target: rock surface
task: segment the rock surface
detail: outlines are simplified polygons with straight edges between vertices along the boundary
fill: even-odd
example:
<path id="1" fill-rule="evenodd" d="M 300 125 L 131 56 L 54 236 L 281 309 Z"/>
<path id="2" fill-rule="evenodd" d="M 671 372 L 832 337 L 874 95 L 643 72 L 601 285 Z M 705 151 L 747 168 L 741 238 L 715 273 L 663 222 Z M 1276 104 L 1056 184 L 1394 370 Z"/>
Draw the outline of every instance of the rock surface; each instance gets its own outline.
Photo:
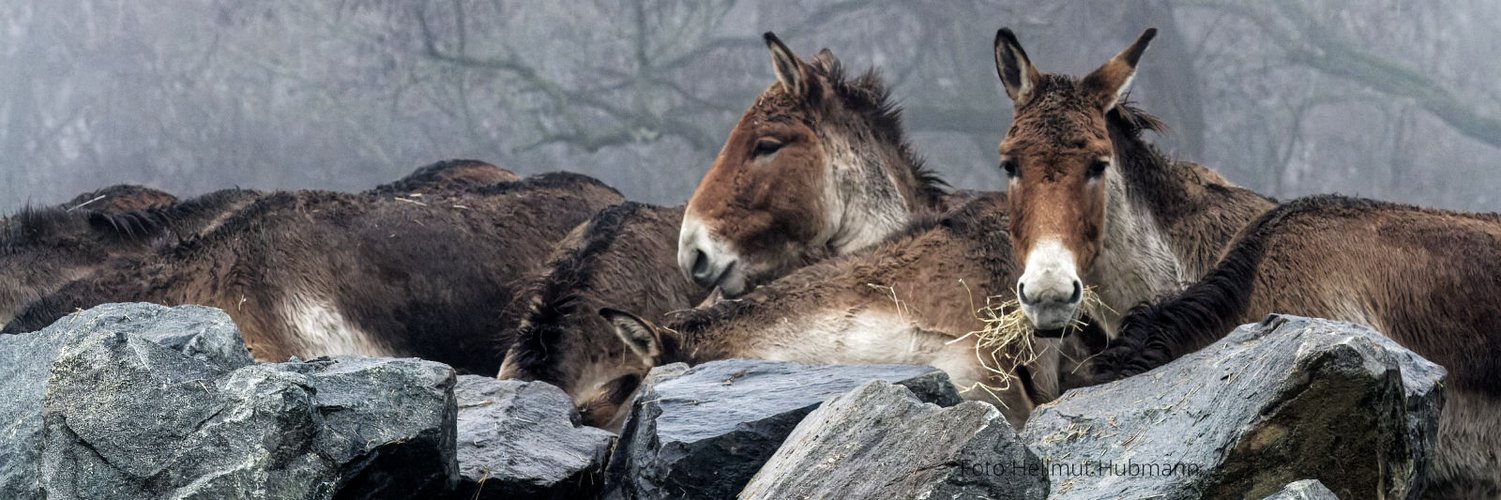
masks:
<path id="1" fill-rule="evenodd" d="M 1058 400 L 1037 410 L 1021 435 L 1048 464 L 1053 494 L 1089 498 L 1182 497 L 1264 497 L 1297 480 L 1313 477 L 1344 498 L 1407 498 L 1427 471 L 1441 398 L 1442 369 L 1368 329 L 1342 322 L 1275 315 L 1261 323 L 1241 327 L 1221 341 L 1150 372 L 1108 384 L 1070 391 Z"/>
<path id="2" fill-rule="evenodd" d="M 898 365 L 813 365 L 757 360 L 713 361 L 689 368 L 674 364 L 656 368 L 644 382 L 609 467 L 610 496 L 628 498 L 662 498 L 667 497 L 728 498 L 737 494 L 807 414 L 833 396 L 844 394 L 871 380 L 884 380 L 910 388 L 919 400 L 946 406 L 958 405 L 960 398 L 944 372 L 931 367 Z"/>
<path id="3" fill-rule="evenodd" d="M 1281 490 L 1265 498 L 1264 500 L 1338 500 L 1337 496 L 1320 482 L 1316 480 L 1309 479 L 1290 483 Z"/>
<path id="4" fill-rule="evenodd" d="M 253 365 L 237 330 L 222 311 L 197 306 L 165 307 L 147 304 L 107 304 L 64 318 L 45 330 L 6 338 L 0 344 L 0 360 L 21 352 L 31 357 L 0 390 L 6 410 L 23 407 L 19 439 L 5 445 L 31 453 L 3 454 L 5 470 L 28 472 L 34 483 L 9 481 L 0 486 L 0 498 L 312 498 L 431 495 L 449 490 L 456 484 L 454 374 L 446 365 L 410 359 L 347 359 Z"/>
<path id="5" fill-rule="evenodd" d="M 602 468 L 616 437 L 613 433 L 577 424 L 577 413 L 571 399 L 560 389 L 542 382 L 501 381 L 488 377 L 465 375 L 459 377 L 456 392 L 459 404 L 457 453 L 462 479 L 454 498 L 472 499 L 535 498 L 589 498 L 596 494 L 603 485 Z"/>
<path id="6" fill-rule="evenodd" d="M 1041 460 L 1027 448 L 994 406 L 972 400 L 947 409 L 918 401 L 909 390 L 880 380 L 867 383 L 847 394 L 833 398 L 807 416 L 738 496 L 743 499 L 827 498 L 955 498 L 1042 499 L 1048 495 L 1048 480 Z"/>

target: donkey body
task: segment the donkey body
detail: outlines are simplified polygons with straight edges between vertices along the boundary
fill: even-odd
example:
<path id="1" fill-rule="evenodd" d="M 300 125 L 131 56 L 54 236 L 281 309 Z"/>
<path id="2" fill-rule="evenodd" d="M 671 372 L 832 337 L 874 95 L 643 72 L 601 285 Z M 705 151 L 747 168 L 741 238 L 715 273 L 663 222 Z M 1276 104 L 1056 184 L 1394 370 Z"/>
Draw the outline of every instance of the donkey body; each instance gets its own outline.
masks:
<path id="1" fill-rule="evenodd" d="M 600 208 L 624 201 L 618 192 L 590 178 L 573 174 L 549 174 L 416 204 L 394 199 L 314 191 L 265 195 L 223 222 L 213 231 L 146 258 L 120 262 L 98 278 L 72 283 L 54 295 L 34 304 L 6 330 L 19 332 L 38 328 L 78 308 L 114 301 L 142 301 L 166 304 L 203 304 L 225 309 L 241 328 L 253 355 L 264 361 L 340 354 L 417 356 L 445 362 L 467 372 L 494 374 L 516 323 L 515 315 L 507 310 L 515 280 L 540 263 L 555 241 Z"/>
<path id="2" fill-rule="evenodd" d="M 222 219 L 260 195 L 257 191 L 229 190 L 212 193 L 167 206 L 152 206 L 143 210 L 114 212 L 108 210 L 154 204 L 158 197 L 149 190 L 145 199 L 136 199 L 98 198 L 100 192 L 121 194 L 116 188 L 107 189 L 79 196 L 83 201 L 100 200 L 76 211 L 62 208 L 27 209 L 0 222 L 0 326 L 7 326 L 17 313 L 28 304 L 56 292 L 71 281 L 85 279 L 106 268 L 116 259 L 135 258 L 150 255 L 163 245 L 213 230 Z"/>
<path id="3" fill-rule="evenodd" d="M 1295 200 L 1270 211 L 1242 230 L 1213 271 L 1180 294 L 1160 303 L 1138 307 L 1126 316 L 1120 336 L 1095 362 L 1094 372 L 1103 381 L 1143 372 L 1218 340 L 1239 324 L 1251 322 L 1274 312 L 1335 319 L 1367 325 L 1449 370 L 1446 404 L 1441 415 L 1434 471 L 1437 482 L 1428 495 L 1439 498 L 1501 496 L 1501 340 L 1495 325 L 1501 325 L 1501 215 L 1460 213 L 1336 196 L 1319 196 Z"/>
<path id="4" fill-rule="evenodd" d="M 427 195 L 459 193 L 468 190 L 502 183 L 518 181 L 522 178 L 510 170 L 477 160 L 456 159 L 436 162 L 419 168 L 397 181 L 372 188 L 366 193 L 381 196 L 421 197 Z"/>
<path id="5" fill-rule="evenodd" d="M 602 313 L 616 325 L 617 332 L 648 365 L 681 362 L 695 363 L 728 358 L 754 358 L 813 363 L 880 364 L 925 364 L 941 368 L 972 398 L 996 403 L 1011 423 L 1019 428 L 1035 405 L 1052 400 L 1066 388 L 1080 385 L 1083 379 L 1072 376 L 1072 369 L 1090 350 L 1081 334 L 1065 340 L 1037 339 L 1035 359 L 1022 358 L 1021 346 L 1007 346 L 997 353 L 977 351 L 977 337 L 965 333 L 981 331 L 985 325 L 975 312 L 990 290 L 1007 290 L 1016 273 L 1007 242 L 994 236 L 1007 225 L 1004 194 L 990 192 L 941 217 L 924 217 L 885 243 L 867 251 L 830 259 L 797 270 L 741 297 L 673 315 L 662 327 L 620 311 L 608 310 Z M 1104 336 L 1095 332 L 1096 350 Z"/>
<path id="6" fill-rule="evenodd" d="M 64 210 L 71 211 L 84 210 L 108 213 L 117 213 L 167 207 L 178 201 L 176 197 L 164 191 L 138 185 L 118 184 L 81 194 L 58 207 Z"/>
<path id="7" fill-rule="evenodd" d="M 1026 269 L 1017 286 L 1028 315 L 1043 328 L 1075 313 L 1081 275 L 1116 312 L 1178 293 L 1181 281 L 1198 282 L 1162 304 L 1133 310 L 1128 316 L 1101 314 L 1109 325 L 1120 325 L 1112 349 L 1092 362 L 1100 381 L 1144 371 L 1224 336 L 1234 326 L 1276 312 L 1325 317 L 1368 325 L 1450 370 L 1450 398 L 1441 419 L 1435 470 L 1440 494 L 1501 494 L 1501 440 L 1495 430 L 1501 428 L 1501 338 L 1491 331 L 1501 318 L 1501 225 L 1496 215 L 1463 214 L 1339 197 L 1312 197 L 1272 209 L 1269 201 L 1214 181 L 1192 182 L 1192 170 L 1168 168 L 1133 142 L 1130 125 L 1144 120 L 1121 100 L 1154 29 L 1092 74 L 1078 80 L 1036 71 L 1009 30 L 1000 31 L 996 45 L 997 69 L 1009 95 L 1016 101 L 1016 119 L 1001 146 L 1002 163 L 1010 179 L 1013 215 L 1010 237 L 1024 256 Z"/>

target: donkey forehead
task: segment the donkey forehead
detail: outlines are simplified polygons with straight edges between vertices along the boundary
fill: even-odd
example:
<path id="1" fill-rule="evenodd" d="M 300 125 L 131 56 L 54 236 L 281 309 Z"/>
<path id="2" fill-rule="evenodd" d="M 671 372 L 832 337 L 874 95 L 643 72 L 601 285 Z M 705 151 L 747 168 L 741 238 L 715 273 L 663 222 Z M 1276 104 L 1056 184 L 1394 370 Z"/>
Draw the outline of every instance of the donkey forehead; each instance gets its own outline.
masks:
<path id="1" fill-rule="evenodd" d="M 1005 153 L 1021 152 L 1028 153 L 1046 151 L 1057 154 L 1080 153 L 1095 153 L 1110 146 L 1103 113 L 1092 113 L 1081 110 L 1068 110 L 1028 109 L 1017 115 L 1001 145 Z"/>

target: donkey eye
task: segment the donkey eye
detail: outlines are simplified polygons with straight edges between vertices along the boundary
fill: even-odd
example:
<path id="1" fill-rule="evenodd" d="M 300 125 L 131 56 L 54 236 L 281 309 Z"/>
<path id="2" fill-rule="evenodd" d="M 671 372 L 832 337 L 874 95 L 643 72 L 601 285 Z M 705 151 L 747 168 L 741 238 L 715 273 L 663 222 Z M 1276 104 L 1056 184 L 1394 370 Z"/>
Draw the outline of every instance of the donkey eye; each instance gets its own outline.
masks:
<path id="1" fill-rule="evenodd" d="M 1096 159 L 1090 166 L 1088 172 L 1088 176 L 1092 178 L 1097 178 L 1101 176 L 1109 166 L 1109 161 L 1105 160 L 1100 160 Z"/>
<path id="2" fill-rule="evenodd" d="M 1001 167 L 1009 177 L 1015 177 L 1017 172 L 1017 165 L 1015 161 L 1007 159 L 1009 160 L 1003 160 L 1000 165 Z"/>
<path id="3" fill-rule="evenodd" d="M 783 147 L 784 143 L 780 140 L 770 137 L 766 137 L 758 140 L 755 145 L 752 155 L 753 159 L 771 155 L 775 153 Z"/>

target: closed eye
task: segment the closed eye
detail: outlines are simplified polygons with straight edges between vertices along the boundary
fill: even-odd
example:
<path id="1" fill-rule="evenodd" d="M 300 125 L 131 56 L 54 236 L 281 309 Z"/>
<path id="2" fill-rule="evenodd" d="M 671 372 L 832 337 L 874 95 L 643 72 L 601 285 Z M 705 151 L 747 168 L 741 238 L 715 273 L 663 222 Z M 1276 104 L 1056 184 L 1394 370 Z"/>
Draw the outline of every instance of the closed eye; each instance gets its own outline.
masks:
<path id="1" fill-rule="evenodd" d="M 759 158 L 771 155 L 775 153 L 783 147 L 784 143 L 779 139 L 768 137 L 758 139 L 752 152 L 752 158 Z"/>

